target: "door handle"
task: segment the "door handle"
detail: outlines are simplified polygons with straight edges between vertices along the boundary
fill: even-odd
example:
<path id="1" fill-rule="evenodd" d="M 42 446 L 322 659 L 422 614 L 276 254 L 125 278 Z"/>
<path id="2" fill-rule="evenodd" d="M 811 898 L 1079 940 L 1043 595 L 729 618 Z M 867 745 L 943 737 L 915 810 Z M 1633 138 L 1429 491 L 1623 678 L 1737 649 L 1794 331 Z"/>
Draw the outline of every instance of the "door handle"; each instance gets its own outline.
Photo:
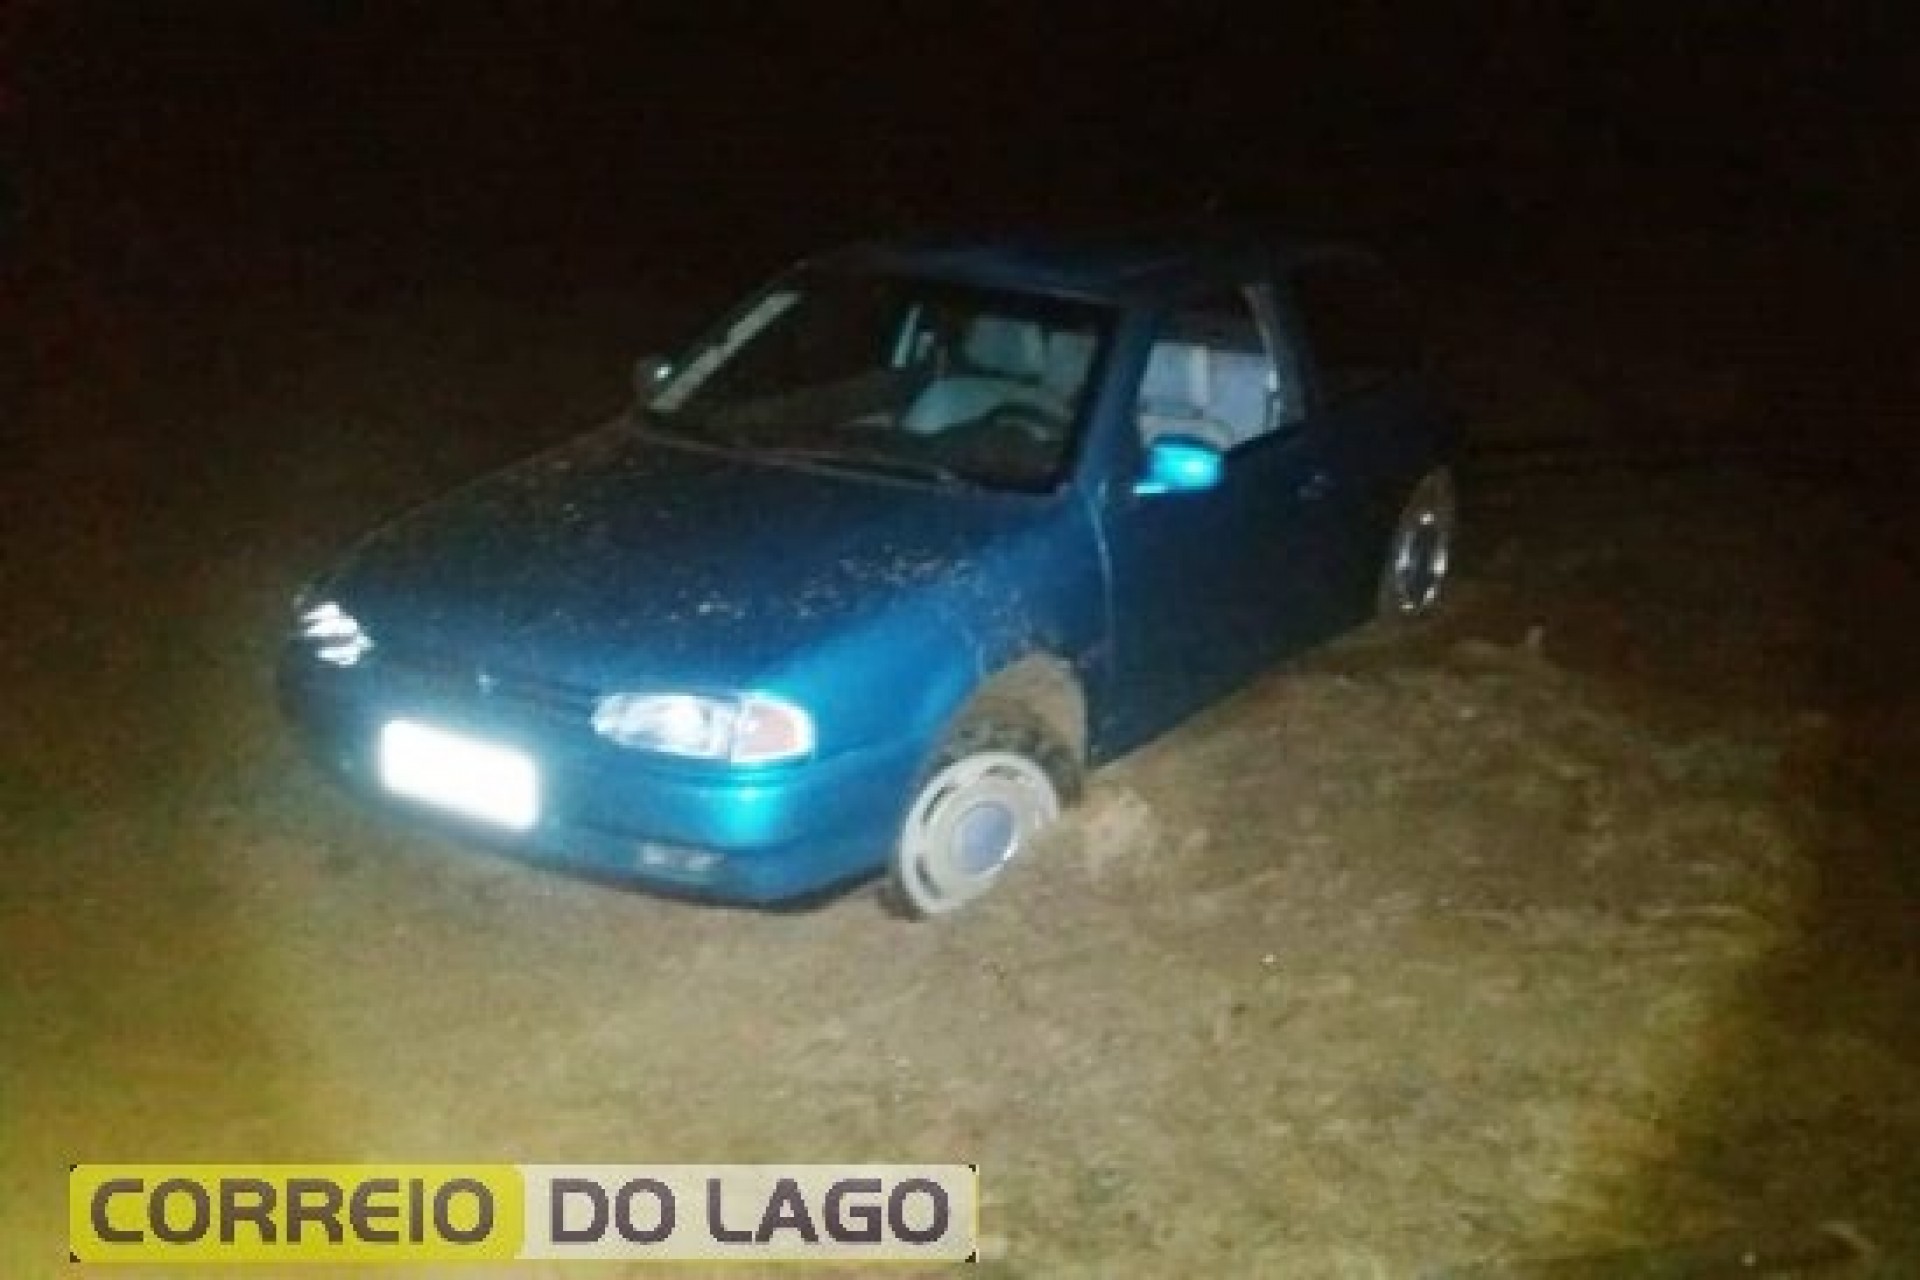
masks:
<path id="1" fill-rule="evenodd" d="M 1298 498 L 1304 501 L 1317 501 L 1324 498 L 1331 493 L 1335 486 L 1333 476 L 1324 469 L 1315 468 L 1299 481 L 1295 491 Z"/>

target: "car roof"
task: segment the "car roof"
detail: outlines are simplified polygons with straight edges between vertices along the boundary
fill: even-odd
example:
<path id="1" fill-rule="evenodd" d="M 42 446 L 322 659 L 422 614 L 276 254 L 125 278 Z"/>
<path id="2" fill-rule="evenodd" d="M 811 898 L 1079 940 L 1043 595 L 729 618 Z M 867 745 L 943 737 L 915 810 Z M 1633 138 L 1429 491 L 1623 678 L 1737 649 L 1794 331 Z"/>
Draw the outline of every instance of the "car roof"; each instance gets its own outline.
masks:
<path id="1" fill-rule="evenodd" d="M 1306 262 L 1330 259 L 1374 259 L 1362 249 L 1336 242 L 1297 240 L 1244 230 L 1180 230 L 1176 229 L 1070 235 L 1048 234 L 928 237 L 856 244 L 810 260 L 807 266 L 893 271 L 938 277 L 979 285 L 1041 291 L 1110 302 L 1149 302 L 1178 295 L 1193 287 L 1242 274 L 1288 269 Z"/>

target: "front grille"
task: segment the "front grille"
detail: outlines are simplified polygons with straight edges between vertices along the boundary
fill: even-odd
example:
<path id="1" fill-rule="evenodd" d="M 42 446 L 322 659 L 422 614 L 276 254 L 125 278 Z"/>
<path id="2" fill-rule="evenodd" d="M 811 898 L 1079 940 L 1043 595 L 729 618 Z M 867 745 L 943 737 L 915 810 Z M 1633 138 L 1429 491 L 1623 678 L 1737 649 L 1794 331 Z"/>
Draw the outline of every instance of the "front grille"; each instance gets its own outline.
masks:
<path id="1" fill-rule="evenodd" d="M 409 689 L 435 699 L 523 710 L 545 718 L 581 725 L 590 720 L 597 697 L 591 690 L 572 684 L 420 652 L 378 650 L 378 661 L 383 672 Z"/>

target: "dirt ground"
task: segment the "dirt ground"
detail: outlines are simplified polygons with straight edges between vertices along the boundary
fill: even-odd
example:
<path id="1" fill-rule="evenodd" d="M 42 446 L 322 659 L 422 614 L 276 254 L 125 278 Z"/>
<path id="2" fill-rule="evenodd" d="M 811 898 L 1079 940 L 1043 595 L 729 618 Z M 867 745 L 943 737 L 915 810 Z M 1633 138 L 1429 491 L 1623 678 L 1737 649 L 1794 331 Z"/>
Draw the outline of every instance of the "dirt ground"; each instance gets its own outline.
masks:
<path id="1" fill-rule="evenodd" d="M 977 1161 L 983 1172 L 986 1276 L 1247 1275 L 1302 1277 L 1920 1275 L 1920 995 L 1915 715 L 1913 475 L 1877 434 L 1913 422 L 1858 381 L 1834 398 L 1756 345 L 1703 355 L 1656 328 L 1605 344 L 1606 306 L 1538 309 L 1536 282 L 1516 281 L 1443 335 L 1478 433 L 1467 498 L 1473 532 L 1454 610 L 1424 635 L 1361 634 L 1290 666 L 1103 773 L 1062 836 L 977 910 L 933 927 L 896 923 L 861 893 L 807 914 L 760 915 L 671 904 L 467 850 L 358 807 L 303 763 L 275 717 L 269 671 L 289 595 L 343 541 L 385 511 L 594 421 L 619 401 L 626 358 L 670 327 L 633 296 L 373 286 L 349 298 L 232 289 L 213 297 L 116 297 L 56 280 L 15 300 L 0 586 L 0 1275 L 63 1275 L 65 1166 L 88 1160 Z"/>

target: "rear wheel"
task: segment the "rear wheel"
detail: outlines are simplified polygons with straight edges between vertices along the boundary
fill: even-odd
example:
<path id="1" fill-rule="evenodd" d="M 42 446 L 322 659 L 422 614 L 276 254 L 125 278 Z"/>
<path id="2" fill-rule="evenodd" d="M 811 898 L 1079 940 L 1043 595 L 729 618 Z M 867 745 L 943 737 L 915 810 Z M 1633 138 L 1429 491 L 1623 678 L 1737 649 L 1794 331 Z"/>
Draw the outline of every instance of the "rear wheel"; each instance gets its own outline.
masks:
<path id="1" fill-rule="evenodd" d="M 1458 521 L 1456 492 L 1450 469 L 1441 466 L 1425 475 L 1409 495 L 1390 537 L 1378 587 L 1376 607 L 1378 615 L 1384 620 L 1412 620 L 1431 614 L 1441 602 L 1452 559 Z"/>
<path id="2" fill-rule="evenodd" d="M 912 799 L 898 839 L 884 895 L 891 910 L 918 920 L 953 913 L 987 893 L 1013 859 L 1053 822 L 1078 789 L 1079 763 L 1044 724 L 1019 706 L 981 706 L 963 716 L 934 757 Z"/>

